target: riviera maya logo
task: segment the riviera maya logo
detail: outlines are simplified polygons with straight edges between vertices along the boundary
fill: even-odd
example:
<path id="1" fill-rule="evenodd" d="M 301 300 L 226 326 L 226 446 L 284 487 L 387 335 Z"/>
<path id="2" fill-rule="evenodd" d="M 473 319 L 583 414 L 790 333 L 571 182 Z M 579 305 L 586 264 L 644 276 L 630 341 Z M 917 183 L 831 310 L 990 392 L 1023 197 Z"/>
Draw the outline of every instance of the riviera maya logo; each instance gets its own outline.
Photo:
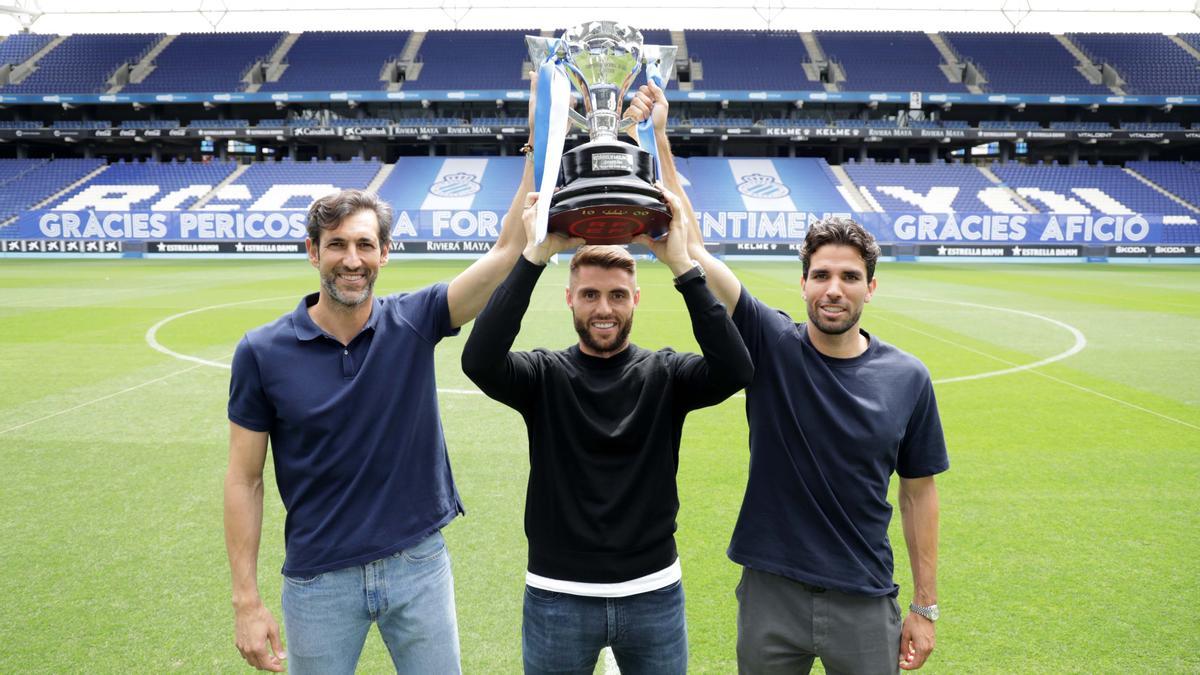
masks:
<path id="1" fill-rule="evenodd" d="M 469 173 L 462 172 L 445 175 L 441 180 L 430 187 L 429 192 L 435 196 L 451 198 L 456 197 L 465 197 L 478 193 L 481 189 L 478 176 Z"/>
<path id="2" fill-rule="evenodd" d="M 791 190 L 772 176 L 760 174 L 748 174 L 743 177 L 737 186 L 739 192 L 747 196 L 756 198 L 775 199 L 787 197 Z"/>

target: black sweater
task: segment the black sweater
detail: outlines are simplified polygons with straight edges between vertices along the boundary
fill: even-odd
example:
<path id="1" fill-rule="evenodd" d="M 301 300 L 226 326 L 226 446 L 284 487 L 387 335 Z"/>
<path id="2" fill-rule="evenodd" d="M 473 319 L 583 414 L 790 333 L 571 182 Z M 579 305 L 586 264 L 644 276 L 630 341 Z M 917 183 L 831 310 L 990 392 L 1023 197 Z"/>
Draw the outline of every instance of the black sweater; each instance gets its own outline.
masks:
<path id="1" fill-rule="evenodd" d="M 577 345 L 560 351 L 510 352 L 533 289 L 544 267 L 532 264 L 522 256 L 476 320 L 461 357 L 464 371 L 488 396 L 521 412 L 527 424 L 531 465 L 526 497 L 525 528 L 529 546 L 529 571 L 545 577 L 578 582 L 613 583 L 635 579 L 668 567 L 677 557 L 673 534 L 679 504 L 675 480 L 683 420 L 689 411 L 719 403 L 749 383 L 754 373 L 750 356 L 724 307 L 699 277 L 680 286 L 703 355 L 676 353 L 668 348 L 652 352 L 633 345 L 606 359 L 583 354 Z"/>

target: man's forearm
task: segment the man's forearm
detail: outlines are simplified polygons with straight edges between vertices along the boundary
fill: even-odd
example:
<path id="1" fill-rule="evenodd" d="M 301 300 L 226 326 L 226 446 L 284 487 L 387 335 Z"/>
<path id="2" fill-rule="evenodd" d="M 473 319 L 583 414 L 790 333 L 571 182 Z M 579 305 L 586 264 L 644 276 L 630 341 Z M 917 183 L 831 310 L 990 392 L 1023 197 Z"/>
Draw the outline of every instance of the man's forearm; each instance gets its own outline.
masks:
<path id="1" fill-rule="evenodd" d="M 916 479 L 902 479 L 899 498 L 903 529 L 913 577 L 913 602 L 924 607 L 937 602 L 936 568 L 937 562 L 939 508 L 936 487 L 933 477 Z"/>
<path id="2" fill-rule="evenodd" d="M 523 317 L 527 310 L 533 289 L 544 268 L 520 257 L 506 279 L 495 292 L 487 305 L 480 314 L 463 348 L 462 365 L 465 375 L 482 388 L 494 385 L 507 369 L 506 359 L 519 331 Z"/>
<path id="3" fill-rule="evenodd" d="M 227 475 L 224 492 L 224 523 L 226 544 L 232 579 L 232 601 L 235 608 L 255 605 L 261 603 L 257 582 L 257 563 L 261 536 L 263 507 L 263 484 L 261 478 L 256 482 L 250 481 Z"/>

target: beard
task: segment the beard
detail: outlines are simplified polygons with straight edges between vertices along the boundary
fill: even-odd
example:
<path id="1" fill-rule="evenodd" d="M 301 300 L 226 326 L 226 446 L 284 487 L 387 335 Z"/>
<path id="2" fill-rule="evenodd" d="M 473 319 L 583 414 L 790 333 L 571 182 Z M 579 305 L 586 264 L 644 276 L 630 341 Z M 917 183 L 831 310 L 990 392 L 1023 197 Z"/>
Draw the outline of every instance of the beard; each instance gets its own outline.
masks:
<path id="1" fill-rule="evenodd" d="M 588 325 L 590 319 L 586 320 L 574 315 L 573 320 L 575 329 L 582 343 L 595 353 L 606 356 L 618 352 L 626 345 L 632 326 L 632 315 L 623 321 L 619 318 L 613 316 L 612 320 L 617 324 L 618 329 L 613 338 L 602 342 L 593 335 Z"/>
<path id="2" fill-rule="evenodd" d="M 336 277 L 339 272 L 335 271 L 321 277 L 321 283 L 323 288 L 335 303 L 347 309 L 358 307 L 372 297 L 374 283 L 377 276 L 369 272 L 365 272 L 364 286 L 361 292 L 349 292 L 343 291 L 337 287 Z"/>
<path id="3" fill-rule="evenodd" d="M 860 321 L 862 310 L 861 306 L 856 311 L 851 307 L 847 308 L 848 311 L 844 312 L 842 319 L 829 321 L 822 317 L 816 304 L 808 304 L 807 309 L 807 314 L 810 321 L 819 331 L 828 335 L 843 335 Z"/>

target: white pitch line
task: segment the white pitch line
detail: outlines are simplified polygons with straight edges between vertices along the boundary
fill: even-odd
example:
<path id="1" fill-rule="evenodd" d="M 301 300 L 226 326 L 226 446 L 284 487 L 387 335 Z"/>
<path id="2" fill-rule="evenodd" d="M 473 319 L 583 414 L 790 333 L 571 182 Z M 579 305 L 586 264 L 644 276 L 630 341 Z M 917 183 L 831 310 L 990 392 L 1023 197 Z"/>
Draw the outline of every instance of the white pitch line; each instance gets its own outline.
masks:
<path id="1" fill-rule="evenodd" d="M 56 417 L 79 409 L 141 388 L 199 368 L 202 364 L 197 364 L 158 378 L 153 379 L 95 399 L 27 421 L 23 423 L 1 430 L 0 435 L 8 433 L 42 421 Z"/>
<path id="2" fill-rule="evenodd" d="M 892 320 L 906 329 L 922 335 L 948 343 L 960 348 L 1012 366 L 1007 369 L 934 380 L 933 384 L 941 384 L 982 379 L 1019 372 L 1036 368 L 1068 358 L 1082 351 L 1088 345 L 1087 340 L 1083 333 L 1074 327 L 1061 321 L 1042 315 L 1022 310 L 969 302 L 902 296 L 896 296 L 911 300 L 949 304 L 1006 312 L 1029 317 L 1048 322 L 1066 330 L 1074 336 L 1075 342 L 1070 348 L 1056 355 L 1028 364 L 1018 364 L 973 348 Z"/>
<path id="3" fill-rule="evenodd" d="M 145 335 L 145 340 L 150 347 L 159 352 L 177 359 L 195 363 L 201 365 L 230 370 L 231 364 L 202 358 L 177 352 L 161 344 L 157 339 L 157 332 L 168 323 L 182 317 L 211 310 L 235 306 L 286 299 L 295 296 L 280 296 L 271 298 L 264 298 L 253 300 L 219 304 L 190 310 L 174 314 L 159 321 L 149 328 Z M 465 395 L 482 395 L 481 391 L 473 389 L 437 388 L 438 393 Z"/>
<path id="4" fill-rule="evenodd" d="M 993 355 L 938 335 L 917 329 L 894 320 L 875 318 L 885 322 L 901 326 L 906 329 L 959 348 L 1015 367 L 1008 369 L 975 375 L 935 380 L 936 384 L 977 379 L 1028 370 L 1030 373 L 1122 405 L 1198 431 L 1200 427 L 1187 422 L 1124 400 L 1034 369 L 1038 367 L 1064 358 L 1083 349 L 1086 344 L 1086 340 L 1081 332 L 1066 324 L 1050 318 L 1023 311 L 962 302 L 955 302 L 959 304 L 995 309 L 1033 316 L 1060 325 L 1075 334 L 1077 339 L 1075 346 L 1059 355 L 1030 364 L 1018 365 L 1001 357 Z M 1083 346 L 1078 342 L 1083 339 Z"/>

